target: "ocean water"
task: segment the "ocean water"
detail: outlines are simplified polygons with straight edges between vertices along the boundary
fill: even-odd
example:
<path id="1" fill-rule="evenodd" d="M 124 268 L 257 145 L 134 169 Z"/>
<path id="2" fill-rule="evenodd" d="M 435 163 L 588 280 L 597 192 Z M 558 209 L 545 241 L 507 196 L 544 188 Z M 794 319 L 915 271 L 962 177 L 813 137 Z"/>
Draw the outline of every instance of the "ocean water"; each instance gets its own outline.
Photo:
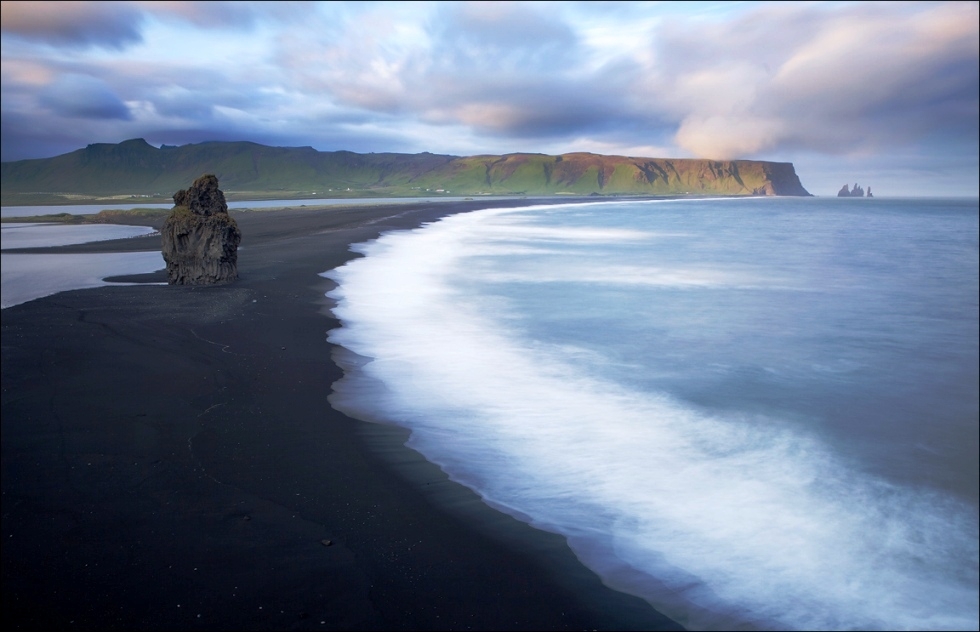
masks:
<path id="1" fill-rule="evenodd" d="M 978 629 L 978 615 L 978 200 L 754 198 L 722 200 L 633 201 L 489 210 L 463 214 L 354 246 L 363 256 L 324 274 L 337 282 L 334 311 L 343 323 L 328 338 L 367 361 L 351 362 L 330 397 L 335 406 L 359 418 L 398 424 L 412 430 L 409 445 L 496 508 L 543 529 L 562 534 L 582 561 L 615 588 L 637 595 L 686 626 L 704 629 Z"/>
<path id="2" fill-rule="evenodd" d="M 0 254 L 0 308 L 6 308 L 66 290 L 110 285 L 104 278 L 118 275 L 148 273 L 165 268 L 165 262 L 160 251 L 141 252 L 74 254 Z M 113 225 L 73 225 L 6 223 L 0 225 L 0 250 L 68 245 L 148 235 L 157 231 L 148 227 Z"/>

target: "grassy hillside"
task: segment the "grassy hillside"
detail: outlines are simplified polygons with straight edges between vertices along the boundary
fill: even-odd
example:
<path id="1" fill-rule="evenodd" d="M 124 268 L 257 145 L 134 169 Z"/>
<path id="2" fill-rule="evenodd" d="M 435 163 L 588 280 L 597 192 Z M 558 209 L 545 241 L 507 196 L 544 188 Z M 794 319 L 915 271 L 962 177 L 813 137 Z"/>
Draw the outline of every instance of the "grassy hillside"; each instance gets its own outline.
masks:
<path id="1" fill-rule="evenodd" d="M 248 142 L 215 142 L 155 148 L 140 138 L 117 144 L 97 144 L 53 158 L 7 162 L 0 164 L 2 205 L 77 203 L 94 201 L 165 201 L 203 173 L 216 173 L 228 199 L 415 196 L 439 193 L 449 195 L 507 194 L 524 195 L 579 194 L 624 195 L 636 194 L 807 195 L 790 163 L 639 158 L 578 153 L 560 155 L 526 154 L 460 157 L 425 153 L 419 154 L 320 152 L 310 147 L 293 148 L 271 147 Z"/>

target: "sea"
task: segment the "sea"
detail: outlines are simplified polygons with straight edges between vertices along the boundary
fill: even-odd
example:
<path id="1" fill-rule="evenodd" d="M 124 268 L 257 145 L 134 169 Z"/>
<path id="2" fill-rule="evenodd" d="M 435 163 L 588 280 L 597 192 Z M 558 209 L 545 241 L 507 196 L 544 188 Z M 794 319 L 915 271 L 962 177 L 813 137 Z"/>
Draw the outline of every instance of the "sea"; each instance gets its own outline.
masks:
<path id="1" fill-rule="evenodd" d="M 329 294 L 342 325 L 327 336 L 353 358 L 331 394 L 332 404 L 356 417 L 401 426 L 411 431 L 408 445 L 498 510 L 565 538 L 576 555 L 611 587 L 639 596 L 681 624 L 696 629 L 978 629 L 978 325 L 980 205 L 977 199 L 779 198 L 595 202 L 484 210 L 450 216 L 415 230 L 392 232 L 353 247 L 362 256 L 323 274 L 338 284 Z"/>
<path id="2" fill-rule="evenodd" d="M 160 251 L 145 252 L 67 254 L 44 254 L 0 253 L 0 310 L 66 290 L 128 284 L 107 282 L 105 278 L 120 275 L 149 273 L 165 268 L 165 262 Z M 154 228 L 105 224 L 83 225 L 66 225 L 46 223 L 11 223 L 0 223 L 0 250 L 49 247 L 144 236 L 155 233 Z"/>

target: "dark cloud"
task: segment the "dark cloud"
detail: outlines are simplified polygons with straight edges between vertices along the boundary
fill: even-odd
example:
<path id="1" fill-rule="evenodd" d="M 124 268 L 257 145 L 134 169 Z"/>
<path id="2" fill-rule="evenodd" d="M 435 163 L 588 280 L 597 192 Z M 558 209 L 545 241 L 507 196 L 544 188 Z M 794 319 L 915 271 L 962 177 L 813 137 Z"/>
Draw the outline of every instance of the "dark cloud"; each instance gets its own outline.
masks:
<path id="1" fill-rule="evenodd" d="M 152 108 L 159 116 L 181 119 L 201 125 L 212 124 L 221 117 L 218 111 L 222 108 L 258 113 L 275 109 L 275 103 L 282 97 L 254 92 L 249 85 L 238 85 L 229 82 L 207 85 L 196 85 L 196 82 L 184 82 L 176 79 L 172 82 L 168 82 L 134 91 L 133 97 Z"/>
<path id="2" fill-rule="evenodd" d="M 2 29 L 4 34 L 53 46 L 74 48 L 97 47 L 121 50 L 144 41 L 143 29 L 149 19 L 192 26 L 201 29 L 250 29 L 261 23 L 296 21 L 311 11 L 309 2 L 219 2 L 197 1 L 147 2 L 52 1 L 34 2 L 3 1 L 2 6 Z"/>
<path id="3" fill-rule="evenodd" d="M 39 104 L 54 111 L 56 115 L 74 118 L 130 120 L 131 115 L 127 107 L 102 81 L 88 76 L 67 74 L 60 76 L 57 80 L 42 89 L 38 96 Z"/>
<path id="4" fill-rule="evenodd" d="M 206 100 L 199 94 L 188 91 L 177 93 L 151 95 L 148 100 L 156 112 L 162 116 L 193 120 L 199 122 L 211 120 L 214 116 L 214 107 L 210 99 Z"/>
<path id="5" fill-rule="evenodd" d="M 0 160 L 7 161 L 49 157 L 66 153 L 85 146 L 86 142 L 72 134 L 63 134 L 39 124 L 35 117 L 28 118 L 17 113 L 5 114 L 0 122 Z"/>
<path id="6" fill-rule="evenodd" d="M 114 49 L 120 49 L 142 41 L 141 26 L 145 14 L 129 2 L 5 2 L 0 5 L 1 24 L 4 35 L 34 40 L 57 46 L 82 47 L 95 46 Z"/>
<path id="7" fill-rule="evenodd" d="M 629 125 L 637 118 L 620 103 L 582 85 L 543 80 L 534 82 L 491 82 L 461 87 L 451 99 L 436 99 L 426 105 L 426 110 L 420 115 L 423 120 L 467 125 L 477 133 L 504 138 L 544 139 L 564 137 L 585 131 L 601 132 Z"/>
<path id="8" fill-rule="evenodd" d="M 250 130 L 235 126 L 223 127 L 192 128 L 166 128 L 147 131 L 143 136 L 150 143 L 158 146 L 162 144 L 178 145 L 199 143 L 213 141 L 249 141 L 270 146 L 291 147 L 313 146 L 322 151 L 350 150 L 355 147 L 358 152 L 375 152 L 420 153 L 413 141 L 391 137 L 391 134 L 359 130 L 346 130 L 341 127 L 327 128 L 310 133 L 303 131 L 279 133 L 262 130 Z"/>

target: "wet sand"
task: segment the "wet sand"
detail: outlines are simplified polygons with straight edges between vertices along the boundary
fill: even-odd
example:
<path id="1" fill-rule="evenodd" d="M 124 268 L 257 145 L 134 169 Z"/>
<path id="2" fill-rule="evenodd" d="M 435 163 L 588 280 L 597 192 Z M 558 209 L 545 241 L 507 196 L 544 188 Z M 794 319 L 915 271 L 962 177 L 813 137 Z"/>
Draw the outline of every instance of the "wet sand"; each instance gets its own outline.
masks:
<path id="1" fill-rule="evenodd" d="M 354 257 L 347 247 L 388 230 L 413 227 L 447 214 L 491 205 L 527 204 L 519 200 L 293 210 L 233 212 L 243 233 L 238 282 L 220 287 L 122 286 L 65 292 L 2 310 L 2 604 L 4 624 L 19 629 L 457 629 L 677 629 L 642 600 L 610 590 L 575 558 L 562 538 L 535 529 L 492 510 L 406 447 L 404 430 L 356 421 L 331 408 L 327 398 L 341 371 L 333 364 L 325 332 L 337 326 L 324 295 L 333 283 L 317 275 Z M 159 248 L 159 236 L 52 249 L 45 252 L 98 252 Z M 119 280 L 160 282 L 162 273 Z"/>

